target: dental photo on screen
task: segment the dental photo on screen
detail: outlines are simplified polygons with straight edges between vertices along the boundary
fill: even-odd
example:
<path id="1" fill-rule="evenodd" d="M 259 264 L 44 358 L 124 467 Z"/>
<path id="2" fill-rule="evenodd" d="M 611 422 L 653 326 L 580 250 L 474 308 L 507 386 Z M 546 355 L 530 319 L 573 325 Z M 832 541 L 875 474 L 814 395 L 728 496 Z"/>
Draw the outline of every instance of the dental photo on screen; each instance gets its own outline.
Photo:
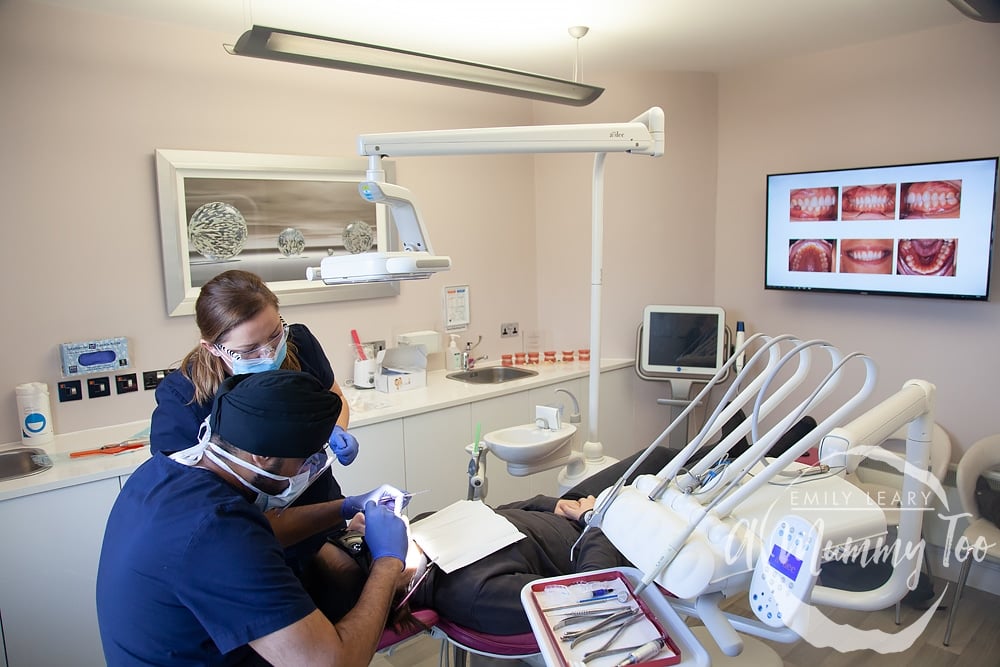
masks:
<path id="1" fill-rule="evenodd" d="M 994 157 L 954 161 L 767 175 L 765 289 L 837 292 L 988 300 L 996 206 L 998 159 Z"/>

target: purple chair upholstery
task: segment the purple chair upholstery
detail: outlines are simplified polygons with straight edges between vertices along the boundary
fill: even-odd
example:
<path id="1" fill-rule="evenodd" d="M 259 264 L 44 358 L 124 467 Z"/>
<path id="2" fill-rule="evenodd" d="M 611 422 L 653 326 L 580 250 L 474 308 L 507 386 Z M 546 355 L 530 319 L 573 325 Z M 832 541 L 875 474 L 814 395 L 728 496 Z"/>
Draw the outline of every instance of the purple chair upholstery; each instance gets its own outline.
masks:
<path id="1" fill-rule="evenodd" d="M 539 653 L 539 649 L 534 634 L 530 633 L 514 635 L 491 635 L 466 628 L 453 623 L 444 618 L 440 618 L 435 625 L 437 632 L 458 648 L 478 653 L 502 658 L 506 657 L 515 658 L 527 657 Z"/>
<path id="2" fill-rule="evenodd" d="M 377 651 L 382 651 L 396 644 L 420 633 L 422 631 L 418 630 L 409 632 L 399 633 L 392 629 L 386 629 L 383 633 L 380 641 L 378 645 Z M 414 617 L 426 626 L 429 630 L 439 622 L 439 616 L 435 611 L 428 609 L 419 609 L 412 612 Z"/>

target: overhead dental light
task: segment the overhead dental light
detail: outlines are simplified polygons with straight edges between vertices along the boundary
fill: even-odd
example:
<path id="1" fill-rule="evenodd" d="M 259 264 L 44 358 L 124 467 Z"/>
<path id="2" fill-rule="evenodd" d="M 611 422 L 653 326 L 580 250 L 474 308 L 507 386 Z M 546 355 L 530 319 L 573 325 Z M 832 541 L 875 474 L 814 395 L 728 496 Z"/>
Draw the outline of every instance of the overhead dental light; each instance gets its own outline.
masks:
<path id="1" fill-rule="evenodd" d="M 664 153 L 665 120 L 661 107 L 652 107 L 631 121 L 622 123 L 500 127 L 372 134 L 358 136 L 359 154 L 369 157 L 368 181 L 361 184 L 361 192 L 380 193 L 392 210 L 401 237 L 405 237 L 406 216 L 410 210 L 426 247 L 426 232 L 412 203 L 412 195 L 403 188 L 384 183 L 385 176 L 379 164 L 382 157 L 393 157 L 490 154 L 595 153 L 592 193 L 591 268 L 591 300 L 588 434 L 582 450 L 592 459 L 601 457 L 602 446 L 598 437 L 599 385 L 601 350 L 600 332 L 603 242 L 603 198 L 604 160 L 607 153 L 623 153 L 659 157 Z M 332 267 L 340 257 L 325 258 L 322 267 L 312 275 L 325 281 L 335 273 Z M 396 267 L 390 261 L 397 253 L 380 253 L 386 256 L 386 268 L 403 270 L 410 267 Z M 401 273 L 386 280 L 408 278 Z M 418 249 L 412 255 L 417 257 L 422 250 Z"/>
<path id="2" fill-rule="evenodd" d="M 225 47 L 232 54 L 373 74 L 515 96 L 534 100 L 578 106 L 590 104 L 602 94 L 604 89 L 596 86 L 515 70 L 370 44 L 262 26 L 255 25 L 240 37 L 235 45 Z"/>
<path id="3" fill-rule="evenodd" d="M 401 251 L 379 252 L 365 252 L 354 254 L 327 256 L 321 262 L 320 267 L 309 267 L 305 273 L 309 281 L 320 280 L 329 285 L 380 282 L 402 280 L 426 279 L 436 272 L 449 270 L 451 266 L 450 257 L 433 255 L 428 235 L 416 206 L 412 193 L 404 187 L 383 182 L 385 177 L 383 170 L 369 169 L 368 176 L 370 180 L 359 183 L 359 194 L 366 200 L 387 205 L 398 232 Z"/>

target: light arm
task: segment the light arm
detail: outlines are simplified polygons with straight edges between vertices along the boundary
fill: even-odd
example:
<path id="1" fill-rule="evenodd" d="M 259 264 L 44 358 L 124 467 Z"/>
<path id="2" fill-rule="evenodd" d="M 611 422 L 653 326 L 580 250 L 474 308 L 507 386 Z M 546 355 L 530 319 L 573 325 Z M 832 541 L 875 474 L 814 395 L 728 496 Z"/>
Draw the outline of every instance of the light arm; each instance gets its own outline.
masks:
<path id="1" fill-rule="evenodd" d="M 554 153 L 600 153 L 623 152 L 657 157 L 664 153 L 665 118 L 661 107 L 652 107 L 632 121 L 624 123 L 613 123 L 502 127 L 385 133 L 360 135 L 358 141 L 358 153 L 365 156 L 389 156 L 393 157 L 488 154 Z"/>

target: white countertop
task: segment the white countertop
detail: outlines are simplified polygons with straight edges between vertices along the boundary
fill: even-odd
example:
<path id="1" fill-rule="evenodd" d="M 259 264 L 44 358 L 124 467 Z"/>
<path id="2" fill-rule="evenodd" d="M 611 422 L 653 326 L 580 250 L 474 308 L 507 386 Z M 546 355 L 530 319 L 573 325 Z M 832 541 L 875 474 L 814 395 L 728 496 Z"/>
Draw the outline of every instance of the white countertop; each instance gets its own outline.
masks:
<path id="1" fill-rule="evenodd" d="M 460 405 L 569 380 L 589 376 L 589 362 L 541 363 L 528 367 L 539 372 L 536 376 L 495 384 L 476 385 L 447 379 L 448 371 L 439 370 L 427 372 L 427 387 L 391 394 L 377 391 L 343 387 L 351 409 L 351 427 L 358 427 Z M 126 440 L 146 432 L 149 426 L 149 419 L 133 422 L 57 435 L 52 442 L 40 446 L 53 461 L 51 469 L 28 476 L 0 482 L 0 501 L 74 485 L 130 474 L 150 456 L 148 447 L 113 455 L 97 455 L 73 459 L 68 455 L 72 452 L 92 449 Z M 633 366 L 632 359 L 606 359 L 601 362 L 601 372 Z M 0 449 L 22 447 L 21 442 L 0 445 Z"/>
<path id="2" fill-rule="evenodd" d="M 524 367 L 538 372 L 537 376 L 492 384 L 473 384 L 447 379 L 446 375 L 454 371 L 439 370 L 427 372 L 427 387 L 389 394 L 372 389 L 357 389 L 353 387 L 343 387 L 351 409 L 350 427 L 357 427 L 482 400 L 589 375 L 589 362 L 569 362 L 543 363 Z M 630 359 L 606 359 L 601 362 L 601 372 L 633 366 L 634 361 Z M 477 365 L 480 368 L 498 364 Z"/>

